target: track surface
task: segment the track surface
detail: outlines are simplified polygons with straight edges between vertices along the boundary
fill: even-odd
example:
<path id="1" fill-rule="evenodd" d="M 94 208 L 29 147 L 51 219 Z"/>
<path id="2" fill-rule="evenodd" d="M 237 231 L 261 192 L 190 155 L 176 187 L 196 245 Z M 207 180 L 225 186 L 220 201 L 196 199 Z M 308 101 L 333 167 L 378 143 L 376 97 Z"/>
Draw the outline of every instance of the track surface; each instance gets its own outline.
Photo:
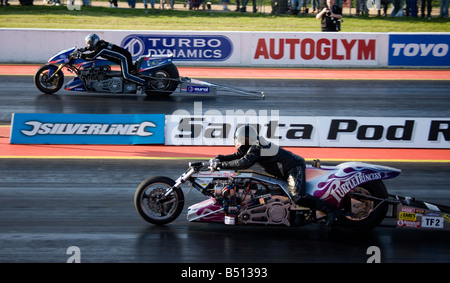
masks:
<path id="1" fill-rule="evenodd" d="M 221 262 L 225 263 L 240 262 L 366 262 L 369 257 L 366 253 L 369 246 L 380 247 L 382 262 L 449 262 L 450 253 L 449 232 L 437 231 L 397 230 L 390 219 L 369 233 L 361 235 L 339 235 L 319 225 L 294 228 L 255 226 L 226 226 L 222 224 L 189 223 L 184 216 L 188 206 L 206 198 L 193 189 L 187 197 L 184 212 L 176 221 L 163 227 L 151 225 L 140 218 L 134 208 L 133 199 L 135 189 L 141 181 L 152 175 L 165 175 L 176 179 L 186 168 L 186 161 L 149 161 L 123 160 L 119 162 L 112 160 L 44 160 L 15 159 L 1 161 L 0 166 L 2 177 L 0 184 L 0 262 L 65 262 L 69 257 L 66 253 L 67 247 L 76 246 L 80 248 L 82 262 Z M 404 170 L 399 178 L 387 181 L 386 185 L 390 192 L 401 195 L 410 195 L 433 202 L 450 204 L 450 197 L 448 187 L 450 165 L 429 164 L 425 167 L 417 164 L 388 164 Z"/>
<path id="2" fill-rule="evenodd" d="M 227 84 L 253 90 L 263 90 L 266 95 L 266 100 L 229 96 L 192 96 L 178 93 L 161 100 L 132 95 L 124 96 L 83 94 L 61 91 L 56 95 L 41 95 L 34 87 L 30 76 L 11 76 L 5 75 L 0 77 L 0 123 L 10 123 L 12 113 L 18 112 L 37 113 L 88 113 L 111 114 L 160 113 L 170 114 L 181 109 L 194 113 L 194 102 L 201 102 L 201 111 L 217 110 L 223 113 L 239 109 L 245 111 L 265 111 L 278 110 L 280 115 L 291 116 L 341 116 L 390 117 L 448 117 L 449 110 L 448 90 L 450 83 L 450 72 L 443 70 L 427 71 L 403 70 L 409 80 L 391 80 L 401 76 L 402 70 L 322 70 L 326 79 L 332 71 L 339 77 L 345 77 L 347 80 L 336 80 L 322 79 L 317 69 L 306 70 L 296 69 L 300 78 L 306 75 L 315 79 L 284 80 L 264 79 L 268 74 L 269 70 L 247 69 L 247 76 L 260 79 L 210 79 L 214 82 Z M 211 148 L 201 148 L 154 147 L 150 150 L 137 147 L 87 147 L 48 146 L 44 147 L 8 146 L 9 129 L 0 129 L 0 135 L 4 137 L 0 142 L 0 157 L 27 156 L 59 157 L 59 155 L 73 157 L 84 156 L 123 158 L 166 157 L 180 156 L 180 151 L 190 157 L 209 157 L 218 150 L 229 152 L 232 148 L 217 149 Z M 333 149 L 299 148 L 292 150 L 308 159 L 319 158 L 326 160 L 407 161 L 450 161 L 450 154 L 444 150 L 395 150 Z M 187 76 L 189 72 L 206 77 L 219 74 L 230 76 L 245 75 L 241 69 L 214 69 L 186 68 L 179 72 Z M 0 73 L 13 73 L 8 65 L 0 65 Z M 31 73 L 37 66 L 28 66 L 19 73 Z M 287 70 L 277 69 L 272 71 L 278 74 Z M 438 80 L 428 80 L 433 76 Z M 371 76 L 377 78 L 372 81 Z"/>
<path id="3" fill-rule="evenodd" d="M 80 248 L 82 262 L 304 262 L 364 262 L 370 257 L 366 253 L 369 246 L 380 247 L 382 262 L 450 262 L 449 232 L 438 231 L 397 230 L 391 227 L 392 221 L 388 220 L 368 234 L 358 236 L 338 235 L 319 225 L 297 228 L 257 227 L 232 227 L 214 224 L 188 223 L 183 215 L 173 223 L 164 227 L 149 225 L 137 215 L 133 203 L 134 190 L 142 180 L 150 176 L 163 175 L 176 178 L 185 170 L 187 160 L 93 159 L 1 158 L 0 166 L 0 262 L 64 262 L 68 259 L 67 248 L 74 245 Z M 193 110 L 194 102 L 201 101 L 203 110 L 218 109 L 224 113 L 227 109 L 281 110 L 279 115 L 320 116 L 419 117 L 448 117 L 450 102 L 448 98 L 449 80 L 399 80 L 383 79 L 371 80 L 271 79 L 215 79 L 214 81 L 266 92 L 266 101 L 230 96 L 205 97 L 176 94 L 169 98 L 159 101 L 142 96 L 79 95 L 63 91 L 57 95 L 41 95 L 33 86 L 31 76 L 2 76 L 0 78 L 0 123 L 9 124 L 12 112 L 47 113 L 110 113 L 114 114 L 151 113 L 170 113 L 179 109 Z M 386 182 L 389 193 L 412 196 L 432 202 L 450 205 L 449 177 L 449 162 L 434 163 L 382 163 L 402 169 L 400 177 Z M 188 197 L 185 209 L 204 197 L 193 190 Z M 147 147 L 147 157 L 155 151 Z M 0 151 L 0 156 L 10 155 Z M 8 134 L 3 134 L 2 141 Z"/>

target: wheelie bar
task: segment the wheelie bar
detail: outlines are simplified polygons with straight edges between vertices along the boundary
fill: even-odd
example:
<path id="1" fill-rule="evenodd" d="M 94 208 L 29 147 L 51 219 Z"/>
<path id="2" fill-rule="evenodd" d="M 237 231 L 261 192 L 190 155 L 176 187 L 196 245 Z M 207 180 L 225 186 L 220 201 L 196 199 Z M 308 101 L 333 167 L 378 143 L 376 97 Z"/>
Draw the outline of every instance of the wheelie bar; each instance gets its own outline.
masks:
<path id="1" fill-rule="evenodd" d="M 436 230 L 450 230 L 450 207 L 443 205 L 431 203 L 413 198 L 404 196 L 389 195 L 389 208 L 386 217 L 396 218 L 396 227 L 399 228 L 425 229 Z"/>
<path id="2" fill-rule="evenodd" d="M 232 95 L 236 95 L 256 97 L 264 99 L 265 97 L 264 92 L 252 91 L 234 87 L 213 83 L 208 82 L 196 79 L 185 77 L 180 76 L 179 81 L 179 86 L 180 92 L 184 93 L 195 94 L 210 94 L 217 95 L 219 90 L 221 95 L 227 94 Z"/>

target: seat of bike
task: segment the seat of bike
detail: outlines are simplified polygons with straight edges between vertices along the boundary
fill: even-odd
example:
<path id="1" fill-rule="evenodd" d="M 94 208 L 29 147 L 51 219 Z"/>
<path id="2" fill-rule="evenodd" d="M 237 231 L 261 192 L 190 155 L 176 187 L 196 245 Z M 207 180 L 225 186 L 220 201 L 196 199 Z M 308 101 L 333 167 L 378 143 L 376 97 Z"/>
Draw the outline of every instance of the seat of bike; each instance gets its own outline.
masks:
<path id="1" fill-rule="evenodd" d="M 139 70 L 142 64 L 146 57 L 147 58 L 151 56 L 148 55 L 143 55 L 139 57 L 134 63 L 135 69 L 138 70 Z"/>

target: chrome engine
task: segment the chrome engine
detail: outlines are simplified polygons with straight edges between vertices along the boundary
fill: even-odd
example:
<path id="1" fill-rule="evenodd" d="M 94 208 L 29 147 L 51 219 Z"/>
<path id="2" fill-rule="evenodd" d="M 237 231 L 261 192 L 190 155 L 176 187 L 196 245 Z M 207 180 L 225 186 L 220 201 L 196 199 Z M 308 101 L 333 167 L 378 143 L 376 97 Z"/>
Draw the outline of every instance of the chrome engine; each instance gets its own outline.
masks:
<path id="1" fill-rule="evenodd" d="M 212 182 L 213 186 L 209 185 L 211 193 L 214 197 L 223 207 L 225 215 L 235 217 L 238 224 L 248 224 L 283 225 L 290 226 L 291 208 L 293 204 L 288 196 L 287 197 L 277 185 L 272 184 L 257 180 L 243 178 L 242 180 L 234 179 L 228 180 L 220 179 L 216 179 Z M 277 192 L 281 194 L 273 194 Z"/>
<path id="2" fill-rule="evenodd" d="M 110 66 L 100 66 L 98 67 L 88 67 L 84 68 L 81 72 L 81 76 L 85 79 L 86 84 L 89 89 L 97 92 L 118 93 L 136 93 L 136 84 L 128 82 L 124 80 L 120 71 L 111 71 Z"/>
<path id="3" fill-rule="evenodd" d="M 270 224 L 274 225 L 281 224 L 288 226 L 290 226 L 290 212 L 291 202 L 288 197 L 278 196 L 271 196 L 264 199 L 264 203 L 254 207 L 247 207 L 240 212 L 238 216 L 239 221 L 245 224 Z"/>
<path id="4" fill-rule="evenodd" d="M 112 78 L 103 80 L 96 82 L 93 83 L 93 86 L 97 92 L 105 92 L 118 93 L 122 92 L 123 87 L 122 83 L 123 79 L 118 77 L 114 77 Z"/>

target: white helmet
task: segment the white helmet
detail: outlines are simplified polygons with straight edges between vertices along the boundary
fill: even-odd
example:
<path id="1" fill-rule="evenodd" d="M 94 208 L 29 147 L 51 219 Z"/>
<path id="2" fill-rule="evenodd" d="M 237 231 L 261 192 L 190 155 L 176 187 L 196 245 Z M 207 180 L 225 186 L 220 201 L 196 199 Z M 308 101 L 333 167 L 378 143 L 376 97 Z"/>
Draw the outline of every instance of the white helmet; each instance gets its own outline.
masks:
<path id="1" fill-rule="evenodd" d="M 244 125 L 236 129 L 235 133 L 234 138 L 235 147 L 238 149 L 242 146 L 246 146 L 250 147 L 252 145 L 257 145 L 259 142 L 259 137 L 256 129 L 253 127 L 249 125 Z"/>

